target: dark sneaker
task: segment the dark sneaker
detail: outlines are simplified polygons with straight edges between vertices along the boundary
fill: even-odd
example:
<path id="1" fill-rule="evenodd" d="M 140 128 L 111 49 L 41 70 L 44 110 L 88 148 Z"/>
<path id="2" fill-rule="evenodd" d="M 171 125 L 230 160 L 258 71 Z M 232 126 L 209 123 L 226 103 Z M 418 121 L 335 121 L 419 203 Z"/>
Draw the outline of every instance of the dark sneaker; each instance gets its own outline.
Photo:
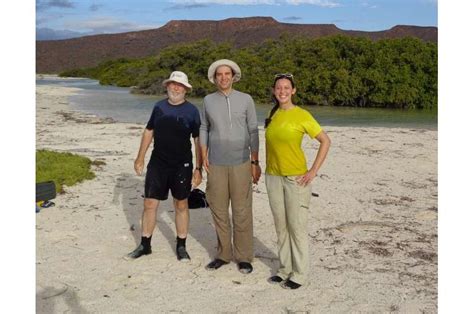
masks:
<path id="1" fill-rule="evenodd" d="M 147 249 L 141 244 L 136 248 L 136 249 L 125 256 L 125 259 L 136 259 L 142 256 L 143 255 L 147 255 L 152 253 L 151 247 Z"/>
<path id="2" fill-rule="evenodd" d="M 220 268 L 222 266 L 229 263 L 230 262 L 226 262 L 220 259 L 215 259 L 206 266 L 206 269 L 212 271 L 212 270 L 216 270 Z"/>
<path id="3" fill-rule="evenodd" d="M 186 261 L 190 260 L 190 257 L 186 250 L 185 246 L 179 246 L 178 248 L 177 246 L 176 252 L 178 261 Z"/>
<path id="4" fill-rule="evenodd" d="M 238 265 L 239 271 L 244 274 L 248 274 L 252 272 L 253 271 L 253 267 L 252 267 L 251 263 L 245 262 L 239 262 Z"/>
<path id="5" fill-rule="evenodd" d="M 288 279 L 288 280 L 285 281 L 281 286 L 286 289 L 293 289 L 291 290 L 297 289 L 301 287 L 301 284 L 299 284 Z"/>
<path id="6" fill-rule="evenodd" d="M 284 280 L 283 278 L 277 275 L 273 275 L 275 276 L 269 277 L 267 281 L 272 284 L 277 284 L 283 282 Z"/>

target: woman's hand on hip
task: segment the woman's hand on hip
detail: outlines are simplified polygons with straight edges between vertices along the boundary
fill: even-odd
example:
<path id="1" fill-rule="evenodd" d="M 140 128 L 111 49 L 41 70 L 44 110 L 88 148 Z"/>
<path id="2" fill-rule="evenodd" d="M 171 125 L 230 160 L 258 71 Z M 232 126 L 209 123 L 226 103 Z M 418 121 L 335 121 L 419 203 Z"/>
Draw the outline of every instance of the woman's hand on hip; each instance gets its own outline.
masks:
<path id="1" fill-rule="evenodd" d="M 303 175 L 298 177 L 297 180 L 296 180 L 299 185 L 306 186 L 312 182 L 313 180 L 317 175 L 316 171 L 309 170 Z"/>

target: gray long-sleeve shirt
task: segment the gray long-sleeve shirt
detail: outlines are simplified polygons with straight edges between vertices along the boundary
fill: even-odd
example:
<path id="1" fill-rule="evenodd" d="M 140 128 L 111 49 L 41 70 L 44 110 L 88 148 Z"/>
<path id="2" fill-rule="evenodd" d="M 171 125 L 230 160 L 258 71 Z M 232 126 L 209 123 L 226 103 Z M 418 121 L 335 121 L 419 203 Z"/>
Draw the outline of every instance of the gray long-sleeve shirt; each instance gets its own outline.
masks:
<path id="1" fill-rule="evenodd" d="M 215 165 L 236 165 L 241 164 L 249 160 L 250 156 L 250 152 L 258 152 L 259 148 L 258 127 L 255 106 L 254 102 L 250 95 L 234 90 L 227 96 L 220 91 L 207 95 L 204 99 L 204 105 L 201 112 L 200 143 L 208 147 L 208 155 L 209 163 Z"/>

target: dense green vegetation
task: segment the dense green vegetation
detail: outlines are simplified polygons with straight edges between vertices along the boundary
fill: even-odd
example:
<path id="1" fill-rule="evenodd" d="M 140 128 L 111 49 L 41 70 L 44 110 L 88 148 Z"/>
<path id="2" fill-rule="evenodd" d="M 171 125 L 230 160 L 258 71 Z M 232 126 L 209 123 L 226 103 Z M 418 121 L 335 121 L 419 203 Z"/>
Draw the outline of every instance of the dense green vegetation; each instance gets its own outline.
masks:
<path id="1" fill-rule="evenodd" d="M 90 171 L 91 162 L 92 161 L 85 157 L 68 153 L 62 153 L 45 150 L 38 150 L 36 153 L 36 182 L 42 182 L 51 180 L 55 182 L 57 192 L 62 192 L 63 188 L 63 185 L 71 186 L 86 179 L 93 179 L 96 175 Z"/>
<path id="2" fill-rule="evenodd" d="M 268 102 L 270 98 L 270 90 L 275 73 L 294 73 L 298 90 L 296 102 L 300 104 L 315 105 L 402 108 L 426 108 L 431 109 L 437 107 L 437 44 L 413 38 L 393 39 L 374 41 L 364 38 L 341 36 L 324 37 L 319 39 L 297 38 L 289 38 L 284 36 L 278 40 L 271 40 L 248 48 L 236 49 L 229 44 L 216 44 L 210 41 L 201 41 L 191 44 L 180 45 L 166 48 L 157 56 L 134 60 L 130 59 L 122 59 L 105 62 L 94 68 L 73 70 L 59 74 L 63 76 L 87 77 L 99 80 L 101 84 L 121 86 L 136 86 L 135 91 L 151 94 L 163 93 L 161 82 L 174 70 L 181 70 L 188 74 L 193 89 L 191 96 L 202 97 L 216 89 L 207 79 L 207 69 L 212 62 L 221 58 L 227 58 L 235 61 L 242 67 L 243 77 L 235 88 L 252 95 L 257 102 Z"/>

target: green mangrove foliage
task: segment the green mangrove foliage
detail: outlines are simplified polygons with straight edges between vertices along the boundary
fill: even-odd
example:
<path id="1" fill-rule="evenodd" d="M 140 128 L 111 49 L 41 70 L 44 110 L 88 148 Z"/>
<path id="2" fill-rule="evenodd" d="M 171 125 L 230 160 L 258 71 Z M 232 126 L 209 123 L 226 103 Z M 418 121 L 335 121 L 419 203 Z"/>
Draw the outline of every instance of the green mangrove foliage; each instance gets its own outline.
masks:
<path id="1" fill-rule="evenodd" d="M 103 84 L 127 87 L 133 86 L 134 93 L 157 94 L 164 92 L 161 83 L 172 70 L 181 70 L 188 74 L 193 89 L 191 96 L 202 97 L 216 89 L 207 79 L 207 69 L 212 62 L 221 58 L 227 58 L 235 61 L 242 67 L 243 77 L 237 86 L 239 90 L 251 94 L 257 102 L 269 102 L 274 74 L 289 72 L 294 73 L 298 91 L 296 99 L 298 104 L 367 107 L 408 108 L 421 108 L 432 109 L 437 107 L 437 44 L 420 40 L 415 38 L 389 39 L 375 41 L 359 37 L 333 36 L 314 39 L 281 37 L 277 40 L 269 40 L 261 44 L 239 49 L 233 48 L 229 43 L 217 44 L 208 40 L 168 47 L 155 56 L 141 59 L 121 59 L 104 62 L 93 68 L 72 70 L 59 74 L 63 76 L 87 77 L 99 80 Z"/>

